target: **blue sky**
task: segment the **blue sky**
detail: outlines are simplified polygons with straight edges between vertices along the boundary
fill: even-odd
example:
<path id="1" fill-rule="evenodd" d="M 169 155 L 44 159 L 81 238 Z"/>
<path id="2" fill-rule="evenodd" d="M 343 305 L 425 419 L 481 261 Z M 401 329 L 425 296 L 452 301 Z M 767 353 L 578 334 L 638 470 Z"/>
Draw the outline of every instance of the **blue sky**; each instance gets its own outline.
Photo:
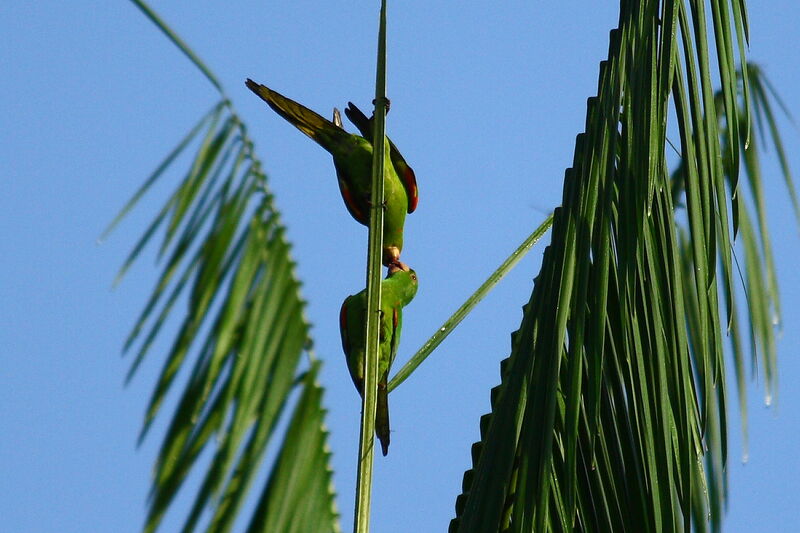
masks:
<path id="1" fill-rule="evenodd" d="M 160 361 L 154 355 L 128 387 L 122 385 L 129 362 L 119 357 L 121 345 L 155 280 L 154 254 L 146 254 L 115 291 L 110 286 L 124 257 L 180 174 L 166 179 L 104 244 L 96 238 L 149 172 L 217 97 L 205 78 L 128 2 L 4 2 L 0 7 L 1 118 L 0 157 L 6 180 L 0 203 L 0 344 L 4 369 L 0 374 L 0 515 L 7 532 L 137 532 L 140 528 L 161 424 L 139 450 L 134 444 Z M 407 220 L 405 259 L 420 275 L 420 292 L 406 312 L 399 362 L 403 362 L 560 200 L 563 171 L 571 162 L 575 135 L 583 129 L 586 98 L 595 93 L 599 60 L 606 58 L 608 33 L 617 21 L 615 2 L 510 2 L 489 6 L 460 5 L 455 10 L 417 1 L 389 4 L 389 130 L 418 175 L 420 209 Z M 377 11 L 370 3 L 297 1 L 290 4 L 254 2 L 196 4 L 157 2 L 152 5 L 218 75 L 255 138 L 293 246 L 318 356 L 326 361 L 322 375 L 343 528 L 351 528 L 359 405 L 341 355 L 336 318 L 343 297 L 362 288 L 366 230 L 351 222 L 339 199 L 328 155 L 270 111 L 242 85 L 249 76 L 323 113 L 352 100 L 365 109 L 372 98 Z M 507 355 L 539 265 L 541 243 L 392 397 L 393 445 L 388 458 L 376 458 L 373 532 L 443 531 L 450 520 L 480 416 L 489 411 L 489 389 L 499 382 L 499 361 Z M 800 462 L 796 458 L 800 405 L 798 349 L 800 345 L 799 233 L 773 159 L 764 157 L 768 203 L 784 311 L 784 325 L 779 342 L 780 388 L 776 406 L 765 409 L 760 381 L 750 384 L 750 460 L 744 466 L 737 414 L 731 411 L 730 499 L 725 531 L 792 531 L 800 498 Z M 761 64 L 795 115 L 800 117 L 800 77 L 794 40 L 797 19 L 795 3 L 786 0 L 751 4 L 751 58 Z M 800 134 L 782 118 L 791 167 L 800 173 Z M 168 517 L 163 531 L 175 530 L 183 510 Z"/>

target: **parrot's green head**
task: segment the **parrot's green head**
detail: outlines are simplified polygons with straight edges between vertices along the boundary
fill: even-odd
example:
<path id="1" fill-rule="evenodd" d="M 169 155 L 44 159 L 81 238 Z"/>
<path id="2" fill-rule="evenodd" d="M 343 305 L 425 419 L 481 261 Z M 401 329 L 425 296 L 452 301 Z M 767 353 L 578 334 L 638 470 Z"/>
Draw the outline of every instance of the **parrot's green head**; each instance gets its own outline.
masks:
<path id="1" fill-rule="evenodd" d="M 414 297 L 417 291 L 418 285 L 417 275 L 415 271 L 399 260 L 393 262 L 389 265 L 387 279 L 390 279 L 397 288 L 399 297 L 403 306 L 407 305 Z"/>

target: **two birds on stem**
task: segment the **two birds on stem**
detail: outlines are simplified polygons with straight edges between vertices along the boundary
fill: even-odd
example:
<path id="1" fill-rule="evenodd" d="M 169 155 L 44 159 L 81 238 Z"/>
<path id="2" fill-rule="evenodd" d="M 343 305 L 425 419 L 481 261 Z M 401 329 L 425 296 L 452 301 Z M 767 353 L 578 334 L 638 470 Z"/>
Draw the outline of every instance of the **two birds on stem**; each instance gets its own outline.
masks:
<path id="1" fill-rule="evenodd" d="M 417 290 L 417 274 L 399 260 L 403 245 L 403 231 L 406 213 L 411 214 L 417 206 L 418 192 L 414 172 L 388 137 L 385 142 L 384 175 L 384 220 L 382 261 L 388 268 L 388 275 L 381 283 L 381 305 L 379 330 L 378 393 L 375 426 L 384 457 L 388 452 L 389 440 L 388 391 L 387 386 L 389 370 L 397 352 L 402 324 L 402 308 L 414 298 Z M 371 190 L 373 118 L 368 118 L 350 101 L 345 111 L 346 116 L 357 128 L 361 135 L 352 134 L 344 130 L 338 109 L 334 109 L 333 121 L 329 121 L 313 111 L 265 86 L 248 79 L 245 84 L 278 114 L 316 142 L 332 155 L 340 191 L 348 211 L 355 220 L 364 225 L 368 225 Z M 346 298 L 340 310 L 340 332 L 350 374 L 357 389 L 363 398 L 365 347 L 365 322 L 367 295 L 365 289 Z"/>

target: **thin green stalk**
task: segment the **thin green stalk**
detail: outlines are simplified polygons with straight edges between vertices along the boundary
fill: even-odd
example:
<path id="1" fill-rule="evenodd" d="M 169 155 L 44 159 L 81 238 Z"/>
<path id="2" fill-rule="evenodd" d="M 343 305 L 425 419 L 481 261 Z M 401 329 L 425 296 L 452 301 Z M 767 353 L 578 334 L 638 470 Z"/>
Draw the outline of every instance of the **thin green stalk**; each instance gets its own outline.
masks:
<path id="1" fill-rule="evenodd" d="M 378 374 L 380 307 L 380 288 L 382 269 L 383 228 L 384 220 L 384 184 L 385 126 L 386 100 L 385 94 L 386 20 L 386 1 L 382 0 L 380 14 L 373 133 L 372 181 L 367 270 L 366 350 L 365 358 L 364 385 L 358 464 L 354 525 L 355 533 L 369 533 L 370 508 L 374 453 L 374 440 Z"/>
<path id="2" fill-rule="evenodd" d="M 206 65 L 175 32 L 170 29 L 166 24 L 147 4 L 140 0 L 130 0 L 188 57 L 224 97 L 225 93 L 220 82 Z"/>
<path id="3" fill-rule="evenodd" d="M 417 352 L 397 373 L 388 384 L 388 390 L 391 391 L 401 384 L 455 328 L 463 319 L 526 254 L 551 226 L 553 221 L 553 216 L 551 213 L 547 218 L 495 271 L 465 302 L 423 345 Z"/>

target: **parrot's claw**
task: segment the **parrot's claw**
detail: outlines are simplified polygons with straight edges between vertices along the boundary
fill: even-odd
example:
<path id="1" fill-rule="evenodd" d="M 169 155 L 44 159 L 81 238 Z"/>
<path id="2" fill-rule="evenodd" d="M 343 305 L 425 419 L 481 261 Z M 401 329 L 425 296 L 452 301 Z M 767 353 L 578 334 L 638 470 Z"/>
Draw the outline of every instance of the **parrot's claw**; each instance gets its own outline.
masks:
<path id="1" fill-rule="evenodd" d="M 390 100 L 384 96 L 383 100 L 385 104 L 385 113 L 388 115 L 390 108 Z M 377 99 L 373 99 L 372 103 L 374 107 L 376 104 L 377 106 Z"/>
<path id="2" fill-rule="evenodd" d="M 388 208 L 388 204 L 386 200 L 384 198 L 384 200 L 381 204 L 381 206 L 384 211 Z M 366 199 L 366 203 L 370 209 L 374 206 L 374 205 L 369 197 Z"/>

